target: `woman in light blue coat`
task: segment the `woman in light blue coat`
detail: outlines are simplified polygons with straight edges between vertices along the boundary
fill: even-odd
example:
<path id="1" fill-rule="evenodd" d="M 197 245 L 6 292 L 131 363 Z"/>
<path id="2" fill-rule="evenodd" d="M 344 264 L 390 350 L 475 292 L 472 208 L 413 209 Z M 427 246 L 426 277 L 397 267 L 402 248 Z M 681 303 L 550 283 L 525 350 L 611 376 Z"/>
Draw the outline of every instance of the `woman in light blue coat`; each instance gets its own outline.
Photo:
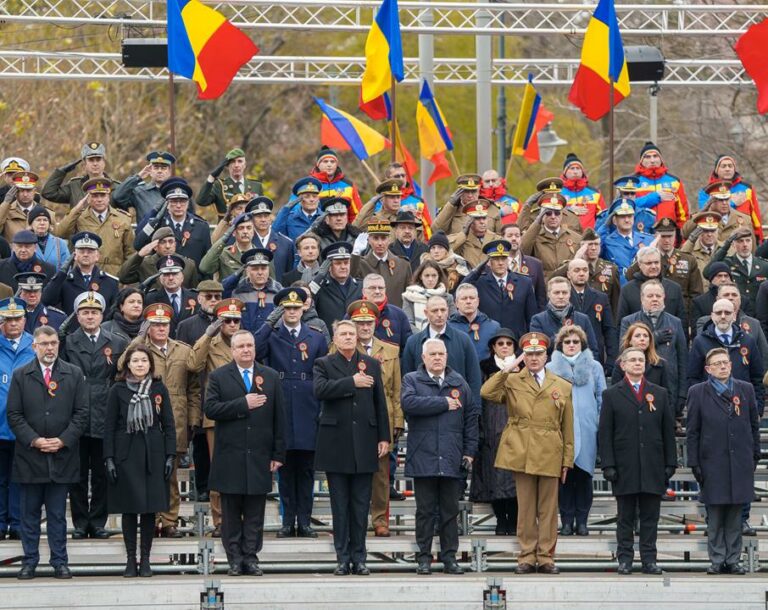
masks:
<path id="1" fill-rule="evenodd" d="M 44 207 L 37 205 L 29 212 L 27 221 L 32 231 L 37 238 L 36 254 L 39 259 L 52 265 L 59 271 L 67 267 L 71 255 L 66 240 L 55 236 L 51 234 L 52 223 L 50 211 Z"/>
<path id="2" fill-rule="evenodd" d="M 559 493 L 559 506 L 562 525 L 560 535 L 588 535 L 587 520 L 592 503 L 592 479 L 597 453 L 597 439 L 600 409 L 606 384 L 602 366 L 596 361 L 588 348 L 587 337 L 580 327 L 571 325 L 561 328 L 555 337 L 555 346 L 551 361 L 547 366 L 548 370 L 573 384 L 574 438 L 575 460 L 573 469 L 568 472 L 565 483 L 561 483 Z"/>

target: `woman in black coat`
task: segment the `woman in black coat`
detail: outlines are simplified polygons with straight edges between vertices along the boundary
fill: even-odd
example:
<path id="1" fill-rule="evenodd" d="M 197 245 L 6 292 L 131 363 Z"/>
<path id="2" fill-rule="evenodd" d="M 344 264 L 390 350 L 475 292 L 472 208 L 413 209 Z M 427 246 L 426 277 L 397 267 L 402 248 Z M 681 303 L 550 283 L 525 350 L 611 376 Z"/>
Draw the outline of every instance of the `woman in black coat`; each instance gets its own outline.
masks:
<path id="1" fill-rule="evenodd" d="M 629 326 L 621 340 L 619 348 L 619 354 L 629 347 L 635 347 L 643 350 L 646 358 L 645 379 L 651 383 L 666 388 L 670 387 L 666 361 L 656 353 L 653 331 L 643 322 L 635 322 Z M 624 378 L 624 373 L 617 360 L 613 369 L 611 380 L 611 385 L 618 383 Z"/>
<path id="2" fill-rule="evenodd" d="M 102 327 L 105 330 L 123 337 L 129 342 L 137 336 L 144 320 L 142 314 L 144 307 L 144 294 L 134 287 L 127 287 L 119 292 L 112 309 L 107 315 Z"/>
<path id="3" fill-rule="evenodd" d="M 478 454 L 473 464 L 470 498 L 473 502 L 491 503 L 496 519 L 495 535 L 516 535 L 516 529 L 518 508 L 515 483 L 512 471 L 496 468 L 494 464 L 502 433 L 507 423 L 508 415 L 506 404 L 483 400 L 480 420 L 479 447 Z M 508 329 L 502 328 L 488 341 L 492 356 L 480 362 L 483 382 L 503 368 L 505 358 L 515 360 L 516 338 L 513 332 Z"/>
<path id="4" fill-rule="evenodd" d="M 160 379 L 154 378 L 153 357 L 145 345 L 137 345 L 128 349 L 125 356 L 126 370 L 120 373 L 121 379 L 114 384 L 109 392 L 104 432 L 104 457 L 109 482 L 108 493 L 109 513 L 122 513 L 122 527 L 127 557 L 124 577 L 152 576 L 149 559 L 154 533 L 155 513 L 169 510 L 169 479 L 173 469 L 176 451 L 176 436 L 172 407 L 167 389 Z M 141 514 L 141 541 L 140 566 L 137 574 L 136 552 L 137 542 L 137 522 Z"/>

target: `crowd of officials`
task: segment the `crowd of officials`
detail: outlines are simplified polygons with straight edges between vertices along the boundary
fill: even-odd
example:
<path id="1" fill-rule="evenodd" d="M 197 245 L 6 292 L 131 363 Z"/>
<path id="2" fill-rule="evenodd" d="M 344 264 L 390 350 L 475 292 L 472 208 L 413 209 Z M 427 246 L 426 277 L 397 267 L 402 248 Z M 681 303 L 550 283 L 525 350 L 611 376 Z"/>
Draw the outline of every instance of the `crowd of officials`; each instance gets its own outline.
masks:
<path id="1" fill-rule="evenodd" d="M 465 497 L 492 505 L 497 535 L 519 538 L 518 573 L 558 574 L 554 556 L 558 536 L 587 536 L 596 466 L 616 495 L 619 574 L 632 573 L 636 532 L 643 573 L 660 574 L 655 549 L 661 502 L 678 467 L 676 437 L 686 437 L 687 460 L 706 511 L 710 574 L 741 574 L 742 535 L 756 535 L 750 523 L 768 354 L 768 241 L 764 243 L 757 194 L 738 172 L 733 156 L 719 156 L 691 214 L 683 182 L 669 171 L 657 145 L 645 143 L 636 168 L 601 195 L 575 154 L 566 155 L 561 176 L 543 179 L 524 201 L 513 197 L 495 170 L 456 177 L 457 188 L 431 223 L 402 166 L 394 162 L 366 203 L 332 149 L 322 147 L 311 170 L 277 205 L 248 173 L 245 151 L 233 148 L 195 192 L 186 180 L 172 175 L 176 157 L 165 151 L 149 152 L 144 168 L 121 182 L 107 174 L 107 149 L 100 142 L 88 142 L 79 159 L 54 170 L 44 183 L 25 159 L 9 156 L 0 169 L 0 538 L 21 539 L 24 552 L 20 580 L 35 577 L 43 505 L 54 576 L 68 579 L 66 502 L 69 497 L 73 539 L 106 539 L 108 514 L 119 514 L 126 551 L 125 577 L 151 576 L 150 555 L 154 535 L 180 538 L 178 468 L 194 463 L 197 500 L 210 500 L 214 537 L 222 537 L 231 575 L 259 575 L 266 500 L 276 479 L 282 522 L 277 537 L 317 538 L 311 522 L 316 471 L 325 473 L 330 496 L 338 575 L 366 575 L 366 535 L 389 536 L 389 502 L 404 499 L 394 480 L 398 443 L 406 440 L 405 476 L 414 482 L 418 574 L 430 575 L 435 535 L 444 572 L 462 574 L 457 558 L 459 501 Z M 194 211 L 200 206 L 215 206 L 219 222 L 214 228 Z"/>

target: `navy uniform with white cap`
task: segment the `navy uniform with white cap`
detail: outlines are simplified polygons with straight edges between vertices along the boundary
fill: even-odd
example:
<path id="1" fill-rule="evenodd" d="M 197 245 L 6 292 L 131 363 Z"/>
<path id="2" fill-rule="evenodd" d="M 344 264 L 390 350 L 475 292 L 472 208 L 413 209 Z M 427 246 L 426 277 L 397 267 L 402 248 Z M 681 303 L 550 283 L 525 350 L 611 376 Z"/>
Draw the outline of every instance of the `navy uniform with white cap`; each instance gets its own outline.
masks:
<path id="1" fill-rule="evenodd" d="M 199 266 L 200 262 L 211 246 L 210 230 L 208 224 L 204 219 L 190 211 L 189 207 L 193 193 L 192 189 L 184 179 L 179 177 L 171 177 L 160 186 L 160 192 L 168 204 L 168 208 L 161 218 L 157 218 L 157 209 L 140 221 L 137 227 L 134 246 L 137 251 L 151 241 L 154 231 L 161 226 L 169 226 L 173 231 L 178 243 L 176 253 L 191 259 Z M 171 212 L 177 210 L 179 204 L 183 204 L 181 212 L 176 219 Z"/>
<path id="2" fill-rule="evenodd" d="M 263 324 L 255 334 L 256 360 L 280 372 L 286 418 L 285 434 L 286 458 L 279 475 L 279 491 L 282 504 L 282 527 L 277 537 L 318 537 L 311 528 L 312 492 L 314 481 L 314 456 L 320 407 L 313 391 L 313 366 L 316 360 L 327 355 L 328 347 L 324 336 L 301 321 L 301 313 L 308 294 L 303 288 L 290 287 L 281 289 L 275 296 L 274 302 L 283 307 L 282 320 L 273 327 L 267 323 Z"/>
<path id="3" fill-rule="evenodd" d="M 74 311 L 74 300 L 79 294 L 89 291 L 99 292 L 105 299 L 107 309 L 111 307 L 119 291 L 118 280 L 98 267 L 98 253 L 102 243 L 101 238 L 93 232 L 81 232 L 72 237 L 74 248 L 73 264 L 71 268 L 57 272 L 43 289 L 42 301 L 45 305 L 58 307 L 68 315 Z"/>
<path id="4" fill-rule="evenodd" d="M 14 277 L 18 283 L 19 295 L 26 303 L 26 314 L 25 331 L 31 333 L 40 326 L 47 325 L 57 330 L 67 317 L 63 311 L 54 307 L 46 306 L 41 303 L 42 289 L 47 279 L 43 273 L 28 272 L 18 274 Z"/>
<path id="5" fill-rule="evenodd" d="M 250 213 L 254 226 L 254 232 L 253 241 L 254 247 L 268 249 L 273 253 L 272 266 L 275 279 L 280 282 L 284 274 L 292 270 L 294 266 L 295 254 L 293 240 L 275 231 L 272 226 L 271 217 L 274 205 L 273 201 L 269 197 L 259 196 L 251 200 L 246 207 L 246 212 Z"/>
<path id="6" fill-rule="evenodd" d="M 245 276 L 237 285 L 230 295 L 246 303 L 242 314 L 241 327 L 252 332 L 256 332 L 266 320 L 275 307 L 274 298 L 282 286 L 268 275 L 273 256 L 270 250 L 262 248 L 253 248 L 242 255 L 241 261 L 245 267 Z M 225 283 L 225 291 L 228 284 Z"/>
<path id="7" fill-rule="evenodd" d="M 21 272 L 30 271 L 44 274 L 47 278 L 52 278 L 56 272 L 55 266 L 41 260 L 36 253 L 37 238 L 33 232 L 28 230 L 17 231 L 13 238 L 13 253 L 11 257 L 0 260 L 0 282 L 15 291 L 18 287 L 14 276 Z"/>
<path id="8" fill-rule="evenodd" d="M 349 200 L 343 197 L 327 197 L 320 200 L 320 205 L 324 214 L 315 222 L 309 230 L 319 238 L 321 251 L 331 245 L 340 242 L 346 242 L 351 246 L 362 232 L 348 222 Z M 332 228 L 332 223 L 337 223 L 342 226 L 340 230 Z"/>
<path id="9" fill-rule="evenodd" d="M 8 157 L 0 161 L 0 199 L 4 199 L 12 185 L 12 177 L 14 173 L 22 171 L 29 171 L 30 169 L 29 163 L 25 160 L 19 157 Z"/>
<path id="10" fill-rule="evenodd" d="M 128 211 L 132 206 L 136 211 L 136 218 L 139 222 L 152 211 L 159 209 L 164 201 L 164 197 L 160 193 L 160 184 L 151 179 L 147 182 L 140 172 L 127 179 L 115 189 L 112 196 L 114 205 L 123 210 Z M 162 168 L 170 168 L 176 161 L 176 157 L 168 151 L 153 151 L 146 155 L 147 163 L 152 166 Z"/>
<path id="11" fill-rule="evenodd" d="M 48 201 L 67 204 L 74 207 L 84 196 L 83 183 L 92 178 L 105 178 L 112 183 L 113 188 L 121 183 L 111 178 L 104 172 L 97 176 L 86 174 L 75 177 L 64 183 L 67 174 L 72 171 L 84 160 L 91 158 L 100 158 L 106 160 L 106 152 L 104 144 L 93 141 L 85 144 L 81 149 L 80 158 L 75 161 L 54 170 L 42 188 L 41 196 Z"/>
<path id="12" fill-rule="evenodd" d="M 162 287 L 150 290 L 146 295 L 144 301 L 145 307 L 153 304 L 160 303 L 170 305 L 174 313 L 171 321 L 170 336 L 175 339 L 177 324 L 195 315 L 197 308 L 197 292 L 183 287 L 183 274 L 185 262 L 181 256 L 174 254 L 158 259 L 155 267 L 160 275 L 158 281 Z"/>
<path id="13" fill-rule="evenodd" d="M 309 288 L 313 294 L 317 314 L 326 324 L 330 330 L 334 321 L 344 319 L 348 305 L 354 301 L 362 298 L 362 281 L 357 280 L 350 276 L 352 250 L 352 246 L 344 241 L 328 245 L 322 252 L 323 261 L 331 261 L 331 268 L 326 272 L 317 274 Z"/>

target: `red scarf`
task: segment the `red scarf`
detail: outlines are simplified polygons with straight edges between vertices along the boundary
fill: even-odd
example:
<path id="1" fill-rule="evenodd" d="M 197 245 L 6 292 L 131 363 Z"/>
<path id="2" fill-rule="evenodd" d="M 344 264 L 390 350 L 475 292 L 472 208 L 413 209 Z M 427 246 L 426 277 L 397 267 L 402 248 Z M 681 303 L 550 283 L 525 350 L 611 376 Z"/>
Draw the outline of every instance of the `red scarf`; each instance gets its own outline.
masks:
<path id="1" fill-rule="evenodd" d="M 562 178 L 564 187 L 574 192 L 578 192 L 584 189 L 588 184 L 588 179 L 585 175 L 581 178 L 575 179 L 566 179 L 563 174 Z"/>
<path id="2" fill-rule="evenodd" d="M 479 196 L 481 197 L 495 202 L 505 195 L 507 194 L 506 185 L 506 179 L 502 178 L 499 185 L 495 187 L 484 187 L 480 188 L 479 192 Z"/>
<path id="3" fill-rule="evenodd" d="M 414 194 L 414 190 L 412 186 L 408 183 L 405 184 L 405 185 L 401 187 L 402 195 L 402 200 L 404 200 L 408 197 Z"/>
<path id="4" fill-rule="evenodd" d="M 662 164 L 660 167 L 647 168 L 642 166 L 638 163 L 635 168 L 635 172 L 640 175 L 649 179 L 654 180 L 660 178 L 666 174 L 668 170 L 665 165 Z"/>
<path id="5" fill-rule="evenodd" d="M 742 181 L 742 177 L 737 171 L 733 177 L 730 181 L 732 186 L 737 184 Z M 711 184 L 711 183 L 720 181 L 723 179 L 719 178 L 714 172 L 710 175 L 708 183 Z"/>
<path id="6" fill-rule="evenodd" d="M 639 389 L 636 393 L 632 383 L 629 379 L 625 373 L 625 379 L 630 389 L 635 396 L 639 403 L 643 401 L 643 394 L 645 382 L 644 375 L 641 379 L 639 386 Z"/>
<path id="7" fill-rule="evenodd" d="M 321 171 L 315 166 L 309 175 L 317 179 L 321 182 L 327 184 L 331 184 L 334 182 L 340 181 L 344 179 L 344 175 L 341 169 L 337 167 L 337 168 L 333 176 L 329 178 L 328 174 L 323 171 Z"/>

